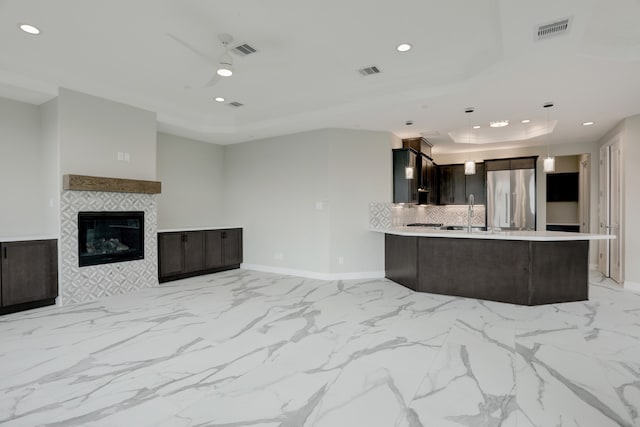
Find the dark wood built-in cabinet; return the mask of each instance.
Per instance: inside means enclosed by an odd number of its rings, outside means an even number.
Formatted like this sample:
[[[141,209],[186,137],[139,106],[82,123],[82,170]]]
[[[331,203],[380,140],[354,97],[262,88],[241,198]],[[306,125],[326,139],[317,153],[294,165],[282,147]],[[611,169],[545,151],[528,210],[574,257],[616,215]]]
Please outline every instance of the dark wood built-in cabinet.
[[[159,281],[162,282],[237,268],[242,261],[242,229],[234,228],[232,229],[220,229],[158,233],[158,249]]]
[[[0,243],[0,251],[2,258],[0,265],[0,314],[12,312],[54,304],[58,293],[57,266],[57,239]]]
[[[418,190],[421,173],[420,169],[421,165],[418,159],[418,153],[412,149],[393,149],[393,203],[418,203]],[[413,168],[413,178],[407,178],[405,170],[409,167]]]
[[[469,203],[469,194],[474,194],[474,203],[480,205],[485,204],[486,196],[486,176],[484,163],[476,163],[476,173],[472,175],[465,175],[463,164],[438,165],[439,200],[439,204],[444,205],[463,205]]]
[[[485,168],[487,172],[491,171],[504,170],[527,169],[535,169],[536,167],[537,156],[527,157],[511,158],[503,159],[485,160]]]
[[[540,241],[431,237],[405,236],[385,234],[385,277],[415,291],[482,299],[524,305],[535,305],[584,300],[588,299],[588,259],[589,241]]]
[[[439,204],[449,205],[450,204],[466,204],[465,189],[465,182],[464,165],[460,164],[453,164],[451,165],[438,165],[439,199]]]

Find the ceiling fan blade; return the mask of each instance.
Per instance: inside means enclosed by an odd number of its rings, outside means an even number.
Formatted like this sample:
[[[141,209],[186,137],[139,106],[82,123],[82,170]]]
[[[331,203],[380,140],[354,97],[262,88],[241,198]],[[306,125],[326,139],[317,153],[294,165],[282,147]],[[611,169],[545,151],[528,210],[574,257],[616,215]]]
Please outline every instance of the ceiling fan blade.
[[[214,58],[201,51],[187,42],[175,35],[167,32],[167,36],[174,40],[179,44],[192,52],[202,59],[209,63],[213,64],[217,64],[216,58]]]
[[[210,80],[202,87],[206,88],[211,87],[218,83],[222,77],[217,74],[214,74]]]

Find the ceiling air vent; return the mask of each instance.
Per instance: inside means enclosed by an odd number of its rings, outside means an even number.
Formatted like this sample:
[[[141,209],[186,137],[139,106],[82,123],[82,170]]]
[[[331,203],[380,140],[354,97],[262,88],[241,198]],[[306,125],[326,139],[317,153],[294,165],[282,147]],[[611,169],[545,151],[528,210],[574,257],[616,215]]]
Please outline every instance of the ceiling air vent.
[[[257,50],[253,47],[245,43],[237,46],[232,49],[233,50],[231,51],[240,56],[246,56],[257,52]]]
[[[570,21],[568,18],[537,26],[536,31],[536,40],[542,40],[561,35],[568,33]]]
[[[381,73],[381,70],[376,66],[371,66],[369,67],[363,68],[358,70],[358,71],[361,75],[366,76],[370,75],[377,74]]]
[[[232,107],[237,108],[242,106],[245,105],[241,103],[236,101],[234,101],[227,104],[228,105]]]

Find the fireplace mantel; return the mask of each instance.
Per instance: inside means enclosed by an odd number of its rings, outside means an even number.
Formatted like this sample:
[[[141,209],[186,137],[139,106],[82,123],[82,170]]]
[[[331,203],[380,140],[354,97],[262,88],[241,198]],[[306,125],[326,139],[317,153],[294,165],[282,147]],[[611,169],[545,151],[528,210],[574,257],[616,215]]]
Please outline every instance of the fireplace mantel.
[[[152,181],[125,179],[76,175],[68,174],[63,177],[63,190],[82,191],[117,192],[126,193],[158,194],[161,193],[161,182],[157,181]]]

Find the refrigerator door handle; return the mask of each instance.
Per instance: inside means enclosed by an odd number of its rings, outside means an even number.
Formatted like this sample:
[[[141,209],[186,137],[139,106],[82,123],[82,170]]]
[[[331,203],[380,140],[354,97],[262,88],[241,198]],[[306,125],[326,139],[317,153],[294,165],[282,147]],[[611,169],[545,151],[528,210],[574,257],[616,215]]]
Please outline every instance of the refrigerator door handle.
[[[510,217],[509,214],[510,208],[509,197],[508,193],[505,193],[505,224],[509,225],[510,221]]]

